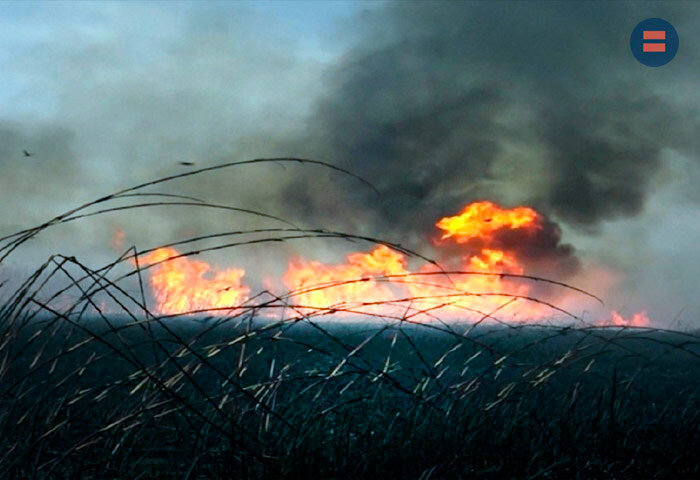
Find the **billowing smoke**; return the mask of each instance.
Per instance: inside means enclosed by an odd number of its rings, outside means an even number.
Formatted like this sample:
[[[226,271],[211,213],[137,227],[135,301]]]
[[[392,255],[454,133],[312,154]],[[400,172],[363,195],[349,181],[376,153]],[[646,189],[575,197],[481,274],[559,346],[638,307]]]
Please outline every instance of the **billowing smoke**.
[[[700,50],[696,32],[700,5],[690,2],[394,2],[345,5],[329,1],[337,15],[302,15],[273,15],[259,5],[179,3],[166,9],[155,4],[123,5],[101,11],[98,23],[92,10],[58,4],[33,15],[0,15],[0,37],[8,52],[0,61],[8,86],[0,96],[0,168],[4,214],[0,216],[0,236],[34,225],[77,204],[146,180],[232,160],[289,155],[328,161],[362,176],[379,188],[380,196],[355,181],[321,168],[276,164],[214,172],[163,186],[165,191],[272,214],[304,227],[322,227],[387,239],[433,257],[449,248],[428,248],[436,233],[434,222],[475,201],[492,200],[507,208],[526,204],[547,217],[547,226],[535,237],[507,230],[494,237],[527,264],[527,271],[562,280],[577,268],[576,252],[586,267],[592,259],[628,276],[623,289],[659,306],[695,304],[697,261],[693,256],[700,172],[698,131]],[[30,244],[44,251],[17,251],[17,263],[41,261],[51,252],[111,259],[110,238],[116,226],[125,231],[125,246],[144,248],[200,235],[238,229],[282,226],[256,217],[229,213],[164,207],[97,217],[56,228]],[[639,20],[661,16],[675,26],[681,40],[677,58],[661,68],[644,67],[631,55],[628,36]],[[290,255],[307,252],[328,263],[344,257],[346,243],[281,243],[279,257],[270,256],[268,246],[251,247],[251,254],[222,254],[220,264],[281,274]],[[601,289],[601,281],[583,278],[582,286]],[[456,245],[452,260],[464,254],[464,246]],[[22,149],[37,153],[24,159]]]
[[[309,127],[310,145],[321,145],[316,154],[368,177],[382,193],[381,200],[359,189],[342,189],[338,203],[376,212],[375,229],[405,236],[414,230],[428,231],[434,219],[473,200],[488,198],[508,204],[530,204],[561,222],[589,228],[604,220],[636,215],[644,207],[663,149],[677,147],[687,127],[685,113],[659,93],[657,76],[672,75],[673,64],[664,72],[652,72],[636,62],[629,52],[629,33],[640,18],[639,4],[613,4],[531,3],[497,4],[477,2],[397,2],[362,17],[366,29],[361,41],[334,67],[328,79],[333,85],[318,105]],[[327,192],[299,181],[289,191],[309,191],[302,208],[335,214],[327,199]],[[682,31],[686,5],[655,6],[654,13],[662,13]]]

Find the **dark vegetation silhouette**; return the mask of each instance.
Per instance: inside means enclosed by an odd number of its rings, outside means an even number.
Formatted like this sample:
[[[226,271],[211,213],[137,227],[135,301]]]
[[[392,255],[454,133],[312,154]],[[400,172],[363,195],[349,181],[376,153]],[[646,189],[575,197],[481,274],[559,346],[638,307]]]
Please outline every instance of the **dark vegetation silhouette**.
[[[263,290],[236,308],[189,312],[185,315],[160,315],[150,310],[146,281],[149,267],[138,262],[141,256],[155,250],[130,248],[111,263],[94,270],[73,257],[54,254],[17,287],[0,286],[0,479],[285,478],[699,478],[700,424],[699,420],[700,338],[696,332],[594,326],[546,301],[498,293],[505,304],[515,301],[538,302],[551,308],[553,317],[569,317],[567,323],[515,324],[499,321],[497,311],[481,312],[478,322],[446,322],[434,311],[415,311],[411,298],[386,300],[406,308],[397,316],[367,313],[366,305],[313,308],[298,303],[299,294],[339,285],[325,284],[281,295]],[[234,211],[286,223],[285,227],[215,233],[169,244],[188,250],[178,256],[192,256],[207,251],[318,238],[383,244],[412,257],[431,260],[396,243],[370,237],[320,229],[306,230],[268,213],[208,202],[197,198],[152,191],[152,187],[204,172],[273,162],[331,169],[371,185],[349,172],[319,161],[291,158],[247,160],[192,170],[125,189],[72,209],[43,224],[0,238],[0,263],[37,234],[49,234],[54,226],[109,213],[167,205]],[[425,282],[435,275],[488,275],[476,272],[448,272],[443,270],[404,279]],[[511,275],[522,282],[550,282],[553,288],[582,290],[545,278]],[[445,304],[471,293],[455,291],[444,294]],[[196,247],[203,240],[216,242],[212,247]],[[383,276],[375,281],[396,281],[398,276]]]

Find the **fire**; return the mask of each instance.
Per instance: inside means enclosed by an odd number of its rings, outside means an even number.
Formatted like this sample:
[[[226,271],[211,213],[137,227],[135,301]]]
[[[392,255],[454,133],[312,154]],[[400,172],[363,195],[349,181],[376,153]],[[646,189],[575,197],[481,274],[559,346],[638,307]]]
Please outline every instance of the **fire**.
[[[390,300],[394,294],[388,285],[379,283],[375,277],[391,275],[407,275],[406,265],[407,261],[404,255],[384,245],[379,245],[368,253],[356,252],[347,256],[345,264],[329,265],[316,261],[308,261],[301,258],[295,258],[290,261],[289,266],[283,277],[284,285],[292,291],[301,292],[294,296],[294,304],[315,308],[326,308],[353,307],[363,303],[380,302]]]
[[[631,317],[627,318],[624,317],[616,311],[612,311],[610,319],[601,323],[604,325],[620,326],[643,327],[647,327],[651,326],[651,322],[647,315],[646,311],[642,310],[633,314]]]
[[[479,317],[496,309],[500,309],[515,296],[527,296],[530,292],[530,286],[522,282],[509,280],[498,275],[489,275],[498,273],[519,275],[524,273],[524,269],[515,256],[501,250],[483,249],[480,253],[465,257],[457,268],[461,271],[472,273],[431,276],[430,284],[426,285],[423,281],[407,284],[411,295],[423,299],[420,307],[424,309],[439,306],[442,314],[464,318],[472,312],[477,313]],[[516,314],[529,318],[539,317],[542,313],[537,304],[527,304],[520,302],[517,307]],[[418,271],[422,273],[439,271],[432,265],[423,265]]]
[[[474,239],[488,239],[496,232],[502,229],[511,229],[538,228],[542,217],[534,210],[528,207],[517,207],[510,209],[503,208],[493,202],[485,201],[470,203],[457,215],[440,219],[435,225],[444,232],[441,239],[452,239],[458,243],[466,243]]]
[[[326,308],[352,305],[357,312],[357,306],[373,304],[362,312],[381,313],[396,309],[385,305],[378,309],[376,303],[388,303],[411,298],[411,307],[416,310],[440,309],[441,314],[455,314],[463,317],[469,312],[488,312],[501,306],[514,295],[526,296],[530,288],[521,282],[509,281],[497,275],[478,275],[495,273],[522,274],[526,271],[516,254],[493,246],[492,236],[504,229],[518,230],[538,228],[541,218],[534,210],[524,207],[505,209],[492,202],[475,202],[465,207],[459,215],[438,220],[436,226],[445,232],[441,239],[462,245],[478,239],[477,246],[462,247],[462,255],[451,268],[477,274],[437,275],[419,275],[440,271],[434,264],[424,264],[417,269],[418,275],[411,274],[406,255],[381,245],[368,253],[351,253],[344,264],[332,265],[300,259],[292,259],[283,278],[285,286],[292,291],[302,291],[294,297],[299,305],[315,308]],[[517,312],[524,315],[540,314],[536,306],[520,304]],[[382,279],[381,284],[375,279],[379,276],[395,276]],[[320,287],[328,284],[337,286]]]
[[[525,273],[525,267],[515,251],[504,250],[495,238],[498,233],[508,230],[513,231],[535,230],[540,227],[542,218],[536,211],[527,207],[504,208],[492,202],[482,201],[466,205],[458,215],[440,218],[434,226],[443,231],[438,247],[452,241],[462,248],[462,255],[456,269],[477,274],[454,275],[449,278],[437,277],[433,285],[410,285],[412,295],[435,298],[427,303],[438,304],[443,301],[440,294],[452,293],[454,299],[443,308],[447,313],[464,317],[469,312],[486,313],[500,308],[514,296],[527,296],[531,288],[525,283],[506,279],[497,275],[479,275],[479,273],[490,274],[506,274],[521,275]],[[528,318],[541,315],[539,305],[518,302],[517,313]],[[420,268],[420,272],[428,272],[437,270],[434,266],[426,265]]]
[[[379,245],[368,251],[349,253],[343,262],[335,264],[295,257],[290,260],[280,281],[290,293],[288,302],[299,311],[305,313],[334,311],[338,315],[361,313],[385,315],[433,315],[461,319],[482,318],[493,311],[512,320],[527,321],[542,318],[551,312],[550,308],[529,300],[537,296],[533,284],[510,276],[528,274],[526,256],[529,247],[551,232],[551,226],[543,216],[531,208],[522,206],[506,208],[488,200],[467,204],[457,215],[440,218],[435,224],[442,236],[433,244],[440,258],[441,266],[416,260],[386,245]],[[142,258],[145,263],[156,264],[151,270],[151,288],[157,303],[157,310],[164,314],[181,314],[196,310],[236,308],[248,299],[251,290],[242,281],[244,270],[236,268],[218,271],[205,262],[183,257],[173,248],[160,248]],[[616,312],[611,312],[611,319],[600,324],[613,325],[649,326],[650,322],[645,312],[640,312],[627,319]],[[271,292],[280,284],[267,277],[266,286]]]
[[[241,269],[234,268],[221,271],[213,271],[208,263],[179,256],[179,252],[173,248],[159,248],[139,259],[147,264],[157,264],[151,268],[150,280],[153,293],[157,303],[157,311],[163,314],[180,314],[198,310],[225,308],[234,308],[245,302],[251,290],[241,282],[245,272]]]
[[[516,258],[512,255],[500,250],[483,249],[479,255],[474,255],[469,258],[468,264],[468,268],[481,272],[501,273],[524,274],[524,268],[518,262]]]

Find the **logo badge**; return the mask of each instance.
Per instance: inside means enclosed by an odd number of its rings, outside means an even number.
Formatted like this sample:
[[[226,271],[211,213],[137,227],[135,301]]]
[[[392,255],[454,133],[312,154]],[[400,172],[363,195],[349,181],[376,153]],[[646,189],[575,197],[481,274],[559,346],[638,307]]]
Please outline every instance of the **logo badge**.
[[[630,39],[630,47],[635,58],[641,63],[650,67],[659,67],[664,65],[671,61],[675,56],[678,50],[679,44],[679,37],[674,27],[668,21],[658,18],[649,18],[640,22],[633,30]]]

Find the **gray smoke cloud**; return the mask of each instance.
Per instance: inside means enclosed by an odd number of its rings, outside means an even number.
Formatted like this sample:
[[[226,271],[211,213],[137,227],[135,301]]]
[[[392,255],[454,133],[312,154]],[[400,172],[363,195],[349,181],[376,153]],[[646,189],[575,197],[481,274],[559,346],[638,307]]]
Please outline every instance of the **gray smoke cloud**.
[[[302,59],[296,54],[300,44],[274,20],[237,4],[181,4],[162,9],[158,4],[115,5],[109,8],[52,5],[49,14],[30,10],[29,18],[20,15],[10,31],[15,39],[8,43],[8,56],[0,55],[0,68],[13,96],[0,106],[0,187],[3,209],[0,219],[0,236],[39,224],[63,211],[116,190],[160,177],[234,160],[289,154],[279,143],[292,137],[308,107],[303,98],[319,88],[321,63],[314,58]],[[93,218],[49,231],[31,244],[45,247],[39,254],[33,251],[17,261],[43,261],[44,255],[59,252],[85,257],[97,251],[102,258],[114,256],[107,246],[116,227],[125,230],[127,246],[135,244],[142,248],[205,233],[261,226],[256,217],[211,210],[180,208],[154,208]],[[273,166],[217,172],[163,186],[158,191],[196,196],[214,202],[285,216],[276,188],[300,169]],[[22,149],[31,150],[36,156],[23,158]],[[193,168],[180,165],[182,161],[195,163]]]
[[[660,167],[663,149],[681,148],[697,120],[689,104],[679,105],[672,95],[673,87],[690,81],[688,63],[694,62],[692,27],[700,9],[692,4],[574,3],[398,2],[363,17],[365,25],[361,41],[334,66],[329,77],[331,91],[319,102],[309,128],[310,145],[317,146],[318,155],[367,176],[382,192],[381,200],[354,188],[337,203],[375,212],[375,227],[405,237],[417,229],[427,231],[438,217],[456,212],[464,203],[481,198],[534,205],[560,222],[590,230],[602,221],[638,215],[653,189],[653,179]],[[629,51],[629,35],[634,26],[651,13],[661,15],[675,25],[683,38],[677,60],[655,72],[637,62]],[[336,215],[323,190],[302,179],[291,191],[310,191],[302,208]]]
[[[466,203],[487,198],[507,206],[528,204],[549,217],[546,230],[534,238],[505,238],[547,276],[565,277],[576,271],[578,254],[583,261],[596,259],[630,275],[626,290],[646,299],[655,290],[654,305],[692,303],[697,265],[689,239],[695,238],[699,179],[698,144],[700,44],[696,37],[700,7],[691,2],[372,2],[348,8],[327,26],[328,18],[309,14],[290,22],[270,4],[201,4],[115,4],[107,8],[50,4],[34,9],[0,8],[0,82],[0,167],[0,235],[38,224],[66,209],[124,187],[187,170],[179,161],[194,162],[196,167],[253,157],[290,155],[328,161],[365,177],[381,191],[380,197],[357,182],[319,168],[274,165],[211,173],[164,186],[162,190],[270,213],[306,227],[334,228],[398,242],[430,255],[436,219],[457,214]],[[226,212],[159,208],[96,218],[55,229],[35,241],[45,249],[18,251],[17,264],[39,262],[52,252],[113,258],[108,246],[114,229],[124,229],[126,246],[148,247],[201,234],[282,224]],[[674,61],[656,70],[639,64],[629,50],[629,34],[640,20],[654,16],[668,19],[680,33],[680,49]],[[343,258],[342,248],[363,249],[365,244],[279,244],[280,255],[272,257],[266,244],[245,253],[223,252],[218,264],[250,267],[249,271],[282,272],[290,255],[300,253],[333,263]],[[656,258],[654,272],[639,258]],[[22,158],[23,148],[37,153],[34,158]]]
[[[29,126],[18,122],[0,121],[0,171],[2,175],[2,225],[6,230],[2,233],[10,233],[27,227],[27,220],[56,214],[55,208],[61,205],[49,205],[42,200],[52,196],[61,197],[65,191],[74,191],[78,199],[84,179],[73,148],[73,134],[63,126],[52,123],[40,123]]]

